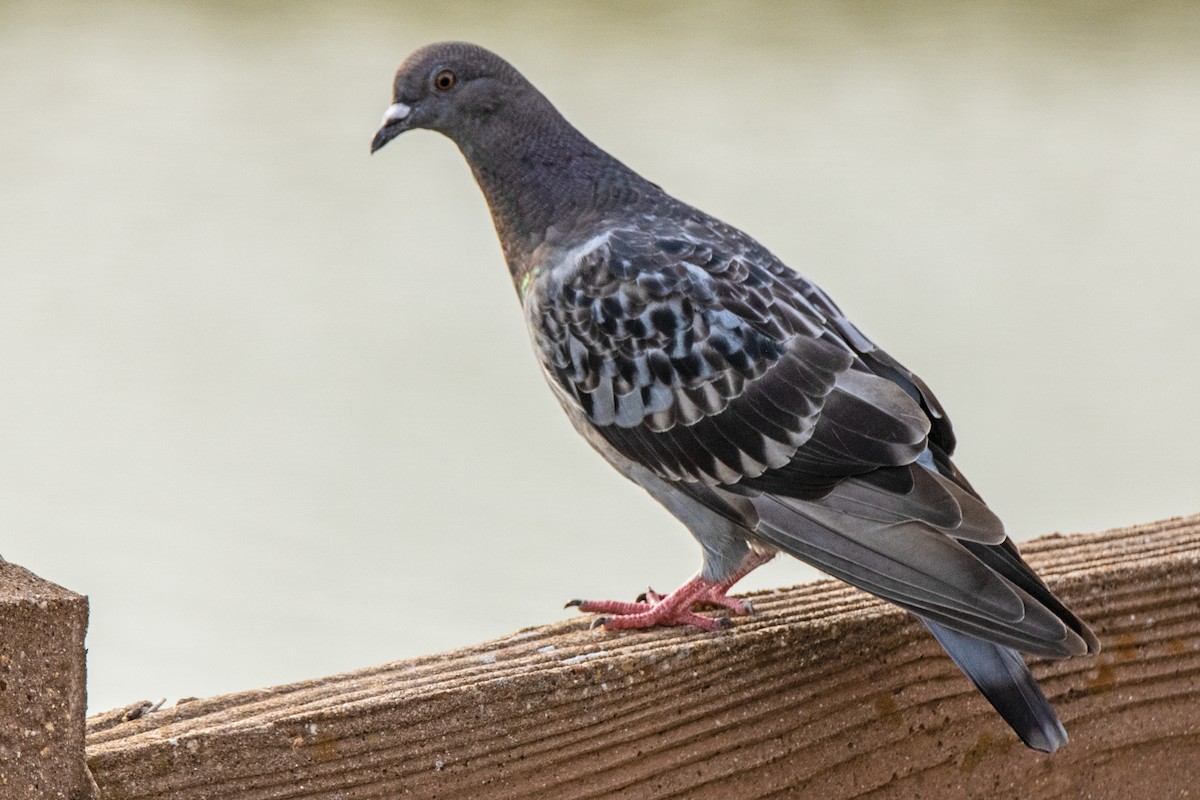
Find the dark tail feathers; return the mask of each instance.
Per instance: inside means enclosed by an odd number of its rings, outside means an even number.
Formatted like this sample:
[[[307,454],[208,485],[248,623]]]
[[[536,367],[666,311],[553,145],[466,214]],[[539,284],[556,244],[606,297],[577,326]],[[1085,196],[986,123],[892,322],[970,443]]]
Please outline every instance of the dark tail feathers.
[[[1066,732],[1053,709],[1033,677],[1020,654],[1015,650],[954,631],[938,623],[921,619],[956,664],[963,671],[1018,735],[1027,746],[1040,751],[1053,752],[1069,741]]]

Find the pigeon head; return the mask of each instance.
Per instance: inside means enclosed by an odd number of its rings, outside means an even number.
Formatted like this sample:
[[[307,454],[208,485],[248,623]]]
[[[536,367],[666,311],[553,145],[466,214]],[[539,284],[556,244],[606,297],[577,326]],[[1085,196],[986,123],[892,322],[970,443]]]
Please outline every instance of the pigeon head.
[[[438,131],[452,140],[465,157],[487,201],[514,280],[519,281],[532,268],[531,255],[548,237],[567,247],[576,238],[591,236],[585,226],[611,209],[629,207],[647,196],[657,196],[661,191],[596,146],[565,119],[544,96],[509,63],[484,48],[469,43],[453,42],[429,45],[412,53],[397,70],[393,85],[393,103],[387,110],[370,148],[373,153],[405,131],[416,128]]]
[[[490,129],[496,126],[496,118],[507,110],[535,107],[546,101],[518,71],[497,55],[479,46],[461,42],[446,42],[425,46],[412,53],[399,68],[394,79],[393,103],[384,114],[383,121],[371,144],[371,153],[375,152],[404,131],[417,128],[430,129],[446,135],[460,145],[486,138]]]

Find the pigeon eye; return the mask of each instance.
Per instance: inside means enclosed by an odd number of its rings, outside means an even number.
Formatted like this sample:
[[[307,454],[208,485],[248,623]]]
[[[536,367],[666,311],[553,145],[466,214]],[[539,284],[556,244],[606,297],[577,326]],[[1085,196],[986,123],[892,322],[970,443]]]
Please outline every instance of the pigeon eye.
[[[443,69],[434,76],[433,84],[436,89],[443,92],[451,90],[457,84],[457,78],[454,72],[448,69]]]

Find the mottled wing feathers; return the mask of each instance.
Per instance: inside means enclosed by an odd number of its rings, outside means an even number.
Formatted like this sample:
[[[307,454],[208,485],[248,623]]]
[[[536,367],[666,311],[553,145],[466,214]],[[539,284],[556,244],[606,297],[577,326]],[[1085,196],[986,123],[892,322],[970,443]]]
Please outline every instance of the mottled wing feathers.
[[[853,356],[836,341],[824,341],[821,316],[795,297],[778,298],[764,288],[769,276],[710,246],[678,238],[653,237],[636,231],[617,231],[575,260],[550,271],[538,284],[534,333],[547,371],[614,448],[668,480],[728,485],[784,464],[812,432],[817,415],[838,374],[848,369]]]
[[[726,242],[710,229],[708,239],[661,235],[624,228],[598,238],[591,247],[547,271],[528,300],[538,350],[552,379],[615,450],[669,480],[735,487],[735,491],[778,491],[801,497],[820,497],[845,477],[913,462],[924,448],[930,425],[928,416],[902,387],[873,373],[805,292],[809,286],[756,246]]]

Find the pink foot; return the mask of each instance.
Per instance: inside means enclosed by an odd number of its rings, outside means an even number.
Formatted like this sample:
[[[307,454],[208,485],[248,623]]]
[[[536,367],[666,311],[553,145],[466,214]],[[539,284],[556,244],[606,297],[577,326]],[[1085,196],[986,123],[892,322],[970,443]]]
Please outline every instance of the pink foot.
[[[710,585],[708,591],[698,597],[694,603],[699,606],[707,606],[717,608],[726,608],[736,615],[741,616],[753,615],[754,609],[750,601],[731,597],[725,594],[731,586],[730,582]],[[646,593],[640,595],[637,599],[639,603],[658,603],[665,599],[667,595],[662,595],[649,588]]]
[[[592,626],[603,626],[608,629],[631,629],[678,625],[691,625],[710,631],[731,627],[732,621],[724,617],[712,618],[693,613],[692,608],[698,605],[713,605],[729,609],[735,614],[744,615],[753,612],[749,602],[729,597],[725,594],[731,583],[714,583],[697,576],[666,596],[650,590],[636,602],[606,601],[571,601],[567,605],[577,607],[586,612],[597,612],[608,615],[596,618]]]

